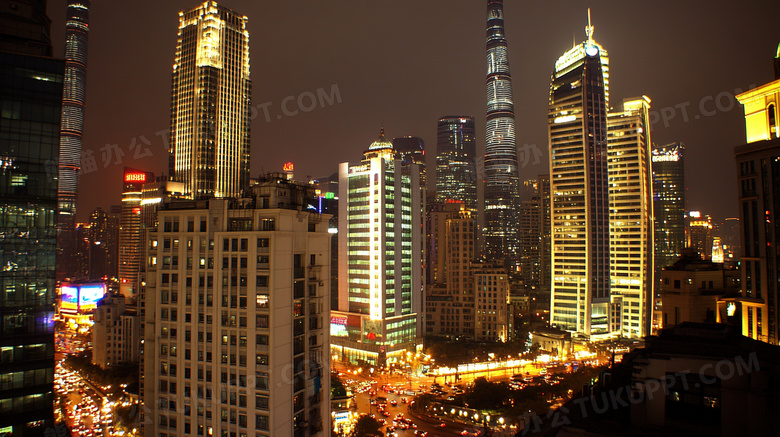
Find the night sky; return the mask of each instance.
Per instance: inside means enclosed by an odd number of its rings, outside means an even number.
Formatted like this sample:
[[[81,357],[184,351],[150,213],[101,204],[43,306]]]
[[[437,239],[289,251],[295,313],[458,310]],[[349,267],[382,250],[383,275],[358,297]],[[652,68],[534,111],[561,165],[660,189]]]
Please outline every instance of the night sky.
[[[249,17],[252,94],[252,106],[261,106],[252,122],[251,174],[281,170],[283,162],[294,161],[296,179],[316,178],[336,173],[339,162],[357,162],[383,124],[388,137],[411,135],[425,139],[429,165],[435,155],[436,121],[443,115],[472,115],[476,118],[478,153],[484,153],[485,73],[485,0],[318,0],[250,1],[226,0],[219,3]],[[546,115],[550,76],[555,60],[576,42],[584,41],[588,6],[591,10],[595,39],[610,53],[610,105],[618,110],[623,99],[644,94],[652,98],[652,143],[685,142],[687,149],[688,208],[711,214],[715,220],[738,215],[733,147],[745,142],[742,108],[729,96],[773,79],[772,61],[780,38],[780,4],[777,0],[725,1],[527,1],[505,0],[505,18],[517,121],[517,144],[523,150],[539,149],[543,154],[520,157],[521,180],[548,172]],[[167,173],[167,150],[163,137],[169,126],[171,72],[176,42],[179,11],[199,5],[198,0],[93,1],[90,24],[85,149],[93,151],[94,166],[83,173],[79,190],[78,219],[85,220],[92,209],[120,203],[123,166]],[[55,55],[63,56],[65,0],[49,0]],[[335,86],[342,100],[310,107],[310,97],[320,89],[329,95]],[[293,96],[284,113],[281,103],[287,96]]]

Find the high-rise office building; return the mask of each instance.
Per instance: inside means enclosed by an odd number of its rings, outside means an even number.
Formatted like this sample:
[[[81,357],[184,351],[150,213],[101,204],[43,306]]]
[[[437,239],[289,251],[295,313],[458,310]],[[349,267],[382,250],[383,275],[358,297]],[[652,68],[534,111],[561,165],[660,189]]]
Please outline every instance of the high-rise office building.
[[[423,226],[419,167],[415,164],[405,165],[396,155],[391,142],[386,139],[382,130],[379,138],[365,151],[360,165],[352,166],[347,162],[341,163],[339,169],[339,292],[338,310],[331,313],[331,352],[338,359],[353,362],[360,360],[377,365],[384,365],[399,361],[406,352],[415,350],[418,336],[422,334],[421,322],[422,300],[419,295],[422,291],[422,236]]]
[[[726,219],[715,227],[713,234],[720,238],[721,247],[723,251],[725,263],[732,265],[740,262],[741,256],[740,222],[739,218],[732,217]]]
[[[175,201],[159,205],[158,227],[147,234],[146,290],[143,294],[143,395],[146,416],[143,435],[183,435],[320,436],[329,431],[330,376],[327,370],[330,237],[327,218],[306,207],[315,200],[313,188],[274,174],[248,189],[247,197],[236,199],[217,198],[194,201]]]
[[[550,286],[551,239],[550,228],[550,179],[548,174],[540,175],[535,179],[525,181],[524,185],[531,191],[531,198],[520,203],[519,210],[519,217],[518,244],[520,256],[520,276],[525,290],[531,291],[535,290],[543,294],[549,294]]]
[[[19,436],[42,435],[45,429],[54,426],[54,328],[53,324],[55,289],[57,183],[59,147],[63,89],[64,61],[51,58],[50,21],[46,14],[46,1],[19,0],[12,2],[3,2],[0,17],[0,100],[4,109],[0,112],[0,165],[2,172],[0,187],[0,234],[0,263],[3,267],[0,273],[0,395],[0,434]]]
[[[713,223],[712,219],[710,215],[703,214],[699,211],[689,211],[686,217],[686,246],[696,250],[700,257],[706,260],[711,258]]]
[[[470,286],[469,275],[470,263],[476,260],[476,233],[477,223],[472,213],[463,202],[451,201],[437,204],[435,210],[430,212],[431,235],[430,260],[429,268],[432,286],[428,287],[426,303],[426,323],[425,330],[426,336],[441,336],[453,339],[464,338],[473,338],[475,325],[474,312],[474,289]]]
[[[416,164],[420,174],[419,181],[420,198],[422,202],[419,206],[421,210],[422,217],[425,217],[428,209],[427,202],[428,197],[427,192],[427,182],[424,141],[419,137],[407,136],[393,138],[392,142],[396,155],[396,159],[400,159],[403,166],[407,167],[412,164]],[[420,240],[419,248],[421,261],[418,267],[420,270],[420,277],[424,278],[426,274],[426,266],[424,261],[426,258],[426,247],[427,231],[424,226],[419,236]],[[421,288],[413,293],[420,301],[417,306],[422,309],[426,307],[424,302],[425,296],[423,281],[419,284]],[[423,226],[428,225],[424,219]]]
[[[466,339],[474,341],[506,341],[510,332],[508,299],[509,285],[507,269],[497,261],[484,263],[476,262],[476,233],[478,225],[475,218],[462,202],[439,203],[436,210],[431,212],[433,262],[430,268],[436,271],[434,284],[427,289],[425,332],[427,336],[438,336],[450,339]]]
[[[623,112],[613,112],[608,114],[608,170],[609,180],[611,272],[610,276],[611,322],[610,331],[624,338],[643,338],[651,333],[654,298],[653,292],[654,256],[653,217],[653,187],[651,163],[651,134],[649,116],[650,100],[646,95],[639,98],[623,99]]]
[[[167,176],[163,175],[152,178],[150,173],[148,177],[141,187],[141,226],[145,230],[157,227],[157,210],[161,203],[167,203],[176,199],[184,199],[184,184],[180,182],[175,182],[168,180]],[[145,236],[140,238],[144,240]]]
[[[425,149],[424,142],[421,138],[412,136],[405,136],[401,137],[395,137],[392,141],[393,147],[396,152],[397,157],[402,160],[403,165],[408,165],[413,163],[418,165],[420,170],[420,188],[427,188],[427,176],[425,156]]]
[[[652,150],[653,194],[653,207],[655,219],[655,243],[654,274],[655,278],[654,293],[654,326],[659,326],[661,319],[661,274],[664,267],[673,265],[680,257],[685,246],[686,210],[685,157],[685,149],[684,144],[677,142],[659,146],[654,146]]]
[[[185,183],[185,194],[188,198],[199,199],[215,197],[237,197],[249,183],[250,109],[251,84],[249,62],[249,37],[246,18],[212,1],[207,1],[192,10],[180,12],[178,39],[173,70],[169,170],[171,180]]]
[[[88,255],[88,280],[96,280],[105,278],[107,280],[118,277],[118,252],[120,225],[120,215],[109,212],[98,207],[90,214],[90,225],[87,233]]]
[[[571,48],[556,61],[551,83],[548,114],[548,136],[550,151],[550,171],[552,255],[551,324],[561,329],[592,337],[610,334],[610,256],[607,141],[608,69],[608,54],[593,38],[593,27],[589,24],[586,29],[587,40]]]
[[[482,254],[485,258],[493,260],[507,260],[512,264],[517,256],[516,238],[517,226],[516,196],[519,189],[519,180],[514,111],[510,70],[508,57],[507,42],[504,29],[503,0],[487,0],[487,66],[486,89],[487,99],[484,195],[484,229],[483,233],[484,247]]]
[[[85,112],[87,63],[87,52],[90,0],[68,0],[67,10],[65,53],[65,71],[63,85],[63,96],[60,137],[58,191],[59,206],[57,215],[58,243],[57,276],[59,280],[74,276],[76,268],[74,263],[76,250],[76,203],[80,168]]]
[[[509,340],[512,329],[512,321],[510,317],[509,294],[510,286],[506,267],[495,261],[482,263],[473,263],[470,270],[471,284],[473,288],[475,322],[474,341],[492,342],[497,341],[505,342]]]
[[[463,202],[475,217],[478,206],[475,129],[474,118],[470,116],[446,116],[439,119],[437,127],[436,175],[436,202],[441,203],[454,200]]]
[[[776,181],[780,180],[780,115],[780,75],[775,80],[735,96],[744,107],[746,130],[746,144],[735,147],[735,154],[739,187],[740,225],[742,238],[741,277],[742,298],[738,300],[735,312],[740,315],[743,335],[774,344],[780,343],[780,289],[777,282],[780,277],[780,257],[777,250],[780,245],[780,205],[776,200],[780,194],[780,189]]]
[[[155,180],[152,173],[129,168],[125,168],[123,175],[123,184],[121,211],[119,241],[118,269],[120,293],[128,298],[133,298],[137,295],[139,287],[139,273],[143,256],[142,235],[142,189],[145,182]]]

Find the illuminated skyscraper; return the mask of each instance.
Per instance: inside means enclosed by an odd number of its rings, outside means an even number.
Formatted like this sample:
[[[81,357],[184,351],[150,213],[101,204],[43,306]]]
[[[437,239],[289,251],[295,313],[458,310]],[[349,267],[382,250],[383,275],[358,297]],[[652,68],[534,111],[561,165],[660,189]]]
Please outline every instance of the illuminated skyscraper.
[[[654,311],[654,325],[659,325],[661,320],[661,274],[664,267],[673,265],[679,258],[686,244],[685,173],[685,146],[681,143],[672,143],[662,146],[655,146],[652,150],[653,196],[653,205],[655,221],[655,256],[654,261],[655,279],[654,294],[655,298]]]
[[[405,352],[415,347],[417,336],[422,334],[420,323],[422,300],[419,295],[422,291],[422,209],[423,201],[419,184],[420,171],[416,164],[404,165],[382,131],[379,138],[365,151],[360,165],[351,166],[346,162],[339,165],[339,294],[338,311],[331,312],[331,352],[346,361],[355,362],[363,360],[378,366],[398,361]]]
[[[207,1],[199,7],[179,14],[179,30],[175,61],[173,67],[169,172],[173,181],[185,183],[185,196],[196,199],[215,197],[237,197],[249,181],[249,155],[250,135],[249,110],[251,87],[249,61],[249,37],[246,18],[212,1]]]
[[[569,50],[556,61],[551,84],[548,114],[548,133],[550,152],[550,170],[552,257],[551,323],[561,329],[589,336],[609,335],[610,329],[610,257],[607,137],[608,77],[608,54],[592,37],[593,29],[589,22],[586,30],[587,40]]]
[[[514,259],[516,255],[516,239],[517,227],[516,198],[519,188],[519,181],[514,112],[510,71],[503,16],[503,0],[487,0],[487,68],[486,87],[487,101],[484,198],[484,246],[483,255],[488,259]]]
[[[58,243],[57,275],[60,280],[74,275],[76,269],[75,262],[76,245],[75,228],[76,205],[82,146],[86,93],[88,27],[90,0],[68,0],[67,12],[65,52],[65,73],[63,83],[63,98],[60,135],[58,193],[58,211],[57,215]]]
[[[652,165],[654,185],[653,190],[654,196],[655,233],[656,251],[656,273],[660,273],[661,268],[674,264],[680,256],[685,245],[685,222],[686,218],[685,205],[685,173],[684,164],[685,148],[682,143],[673,143],[662,146],[655,146],[652,150]]]
[[[418,165],[420,170],[420,187],[425,189],[427,187],[426,182],[426,175],[425,150],[424,142],[421,138],[412,136],[405,136],[393,138],[392,143],[398,157],[402,160],[404,165],[414,163]]]
[[[700,257],[707,260],[711,258],[713,223],[712,219],[710,215],[704,215],[699,211],[690,211],[686,218],[686,247],[694,248]]]
[[[739,218],[732,217],[726,219],[715,227],[713,234],[720,238],[721,245],[724,256],[724,262],[728,264],[735,264],[740,262],[741,256],[740,222]]]
[[[139,289],[138,281],[141,261],[143,256],[142,237],[142,189],[145,182],[155,180],[152,173],[133,169],[125,168],[123,179],[124,183],[123,187],[120,224],[118,266],[120,293],[129,298],[135,297]]]
[[[741,272],[742,298],[737,302],[743,335],[776,345],[780,343],[780,256],[778,249],[780,245],[780,184],[780,113],[780,73],[774,80],[736,96],[744,108],[746,131],[746,144],[738,146],[734,149],[737,168],[742,243]]]
[[[447,116],[439,119],[437,131],[436,174],[436,202],[442,203],[448,201],[455,200],[463,202],[466,208],[472,211],[472,217],[476,219],[477,201],[477,179],[475,129],[474,118],[470,116]]]
[[[120,224],[120,214],[114,214],[99,207],[92,211],[90,218],[90,226],[87,234],[88,236],[88,280],[98,280],[104,278],[109,279],[118,277],[118,244]]]
[[[611,285],[610,289],[611,309],[610,331],[624,338],[643,338],[651,333],[653,293],[654,256],[651,153],[650,149],[651,139],[649,115],[650,99],[646,96],[623,100],[623,112],[613,112],[608,115],[608,160],[610,219]]]
[[[393,148],[396,153],[396,158],[401,160],[402,166],[407,167],[412,164],[416,164],[420,174],[419,181],[420,199],[423,201],[418,205],[421,209],[422,216],[425,217],[427,209],[426,201],[428,197],[427,194],[427,183],[425,155],[425,149],[423,140],[419,137],[407,136],[393,138],[392,142]],[[421,239],[419,247],[421,260],[425,260],[426,256],[425,252],[427,232],[424,227],[419,237]],[[425,294],[422,282],[419,284],[421,288],[414,293],[421,301],[420,308],[425,308],[424,302]],[[418,266],[420,270],[422,279],[425,277],[425,262],[421,262]],[[423,225],[428,224],[424,222]]]
[[[0,435],[11,435],[15,437],[38,436],[54,426],[54,320],[55,281],[57,188],[60,120],[63,91],[64,61],[51,58],[50,21],[46,13],[46,2],[42,0],[18,0],[1,4],[0,25],[0,99],[3,108],[0,112],[0,232],[0,304]]]
[[[523,182],[532,192],[530,199],[522,201],[519,206],[519,219],[518,242],[520,257],[520,273],[525,289],[529,291],[533,290],[546,291],[543,295],[549,295],[550,285],[550,262],[551,258],[550,235],[550,179],[548,174],[540,175],[535,179]]]

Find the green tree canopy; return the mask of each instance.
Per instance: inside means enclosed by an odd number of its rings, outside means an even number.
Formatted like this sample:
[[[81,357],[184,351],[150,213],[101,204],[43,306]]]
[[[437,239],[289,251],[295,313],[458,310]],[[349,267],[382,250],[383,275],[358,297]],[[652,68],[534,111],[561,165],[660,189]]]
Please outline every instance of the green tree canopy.
[[[381,430],[382,425],[375,419],[369,416],[361,416],[358,420],[349,437],[381,437],[385,435]]]

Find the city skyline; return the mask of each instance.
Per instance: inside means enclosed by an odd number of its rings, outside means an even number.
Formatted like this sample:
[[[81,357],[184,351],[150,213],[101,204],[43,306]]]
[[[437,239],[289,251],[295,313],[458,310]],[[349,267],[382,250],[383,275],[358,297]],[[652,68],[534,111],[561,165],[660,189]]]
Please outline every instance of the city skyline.
[[[252,122],[252,175],[278,170],[284,162],[294,161],[298,178],[327,176],[372,138],[382,123],[397,136],[415,135],[434,145],[437,119],[452,112],[481,118],[484,110],[484,3],[463,4],[461,8],[442,8],[442,3],[378,5],[349,4],[330,9],[318,4],[244,5],[233,0],[219,3],[249,16],[249,31],[259,33],[252,41],[254,91],[253,106],[270,102],[268,122],[262,108]],[[717,220],[737,215],[737,202],[720,202],[708,192],[718,192],[736,200],[735,176],[731,147],[745,142],[740,106],[727,98],[738,90],[771,79],[771,63],[780,33],[770,22],[780,6],[767,0],[749,12],[714,7],[703,10],[692,5],[661,2],[641,14],[631,13],[628,5],[614,6],[604,1],[584,5],[568,3],[564,14],[551,5],[505,3],[509,56],[524,61],[513,73],[515,98],[523,93],[523,102],[516,102],[520,170],[530,178],[547,168],[545,113],[550,64],[576,40],[583,40],[588,5],[601,41],[610,48],[616,80],[611,83],[614,96],[629,96],[639,87],[653,100],[654,134],[657,145],[680,140],[687,145],[690,158],[689,208],[711,214]],[[178,11],[194,7],[196,2],[175,1],[156,6],[150,16],[141,5],[107,4],[91,8],[90,71],[84,149],[93,151],[97,168],[83,174],[79,222],[95,207],[116,204],[121,189],[101,182],[119,179],[124,165],[160,173],[168,170],[163,138],[155,133],[169,129],[170,70]],[[302,26],[317,34],[316,40],[304,37],[285,39],[285,44],[267,44],[269,36],[283,29],[274,17],[298,13]],[[49,1],[56,54],[63,49],[65,0]],[[372,32],[373,25],[359,24],[354,31],[368,36],[355,40],[333,23],[362,21],[367,15],[375,18],[388,32]],[[320,90],[335,98],[307,112],[298,107],[297,97]],[[476,134],[478,155],[484,154],[484,124],[478,122]],[[282,115],[281,101],[288,96],[295,96],[288,108],[297,110],[297,115]],[[108,144],[116,145],[125,155],[102,156]],[[431,16],[438,31],[434,37],[427,37],[425,25]],[[131,33],[141,16],[148,24],[143,34]],[[694,163],[716,156],[708,165]],[[404,29],[392,25],[406,19]],[[381,62],[389,68],[369,68]],[[662,31],[673,26],[675,33]]]
[[[460,35],[484,41],[470,26],[478,14],[464,15],[457,32],[436,23],[471,9],[430,0],[414,9],[426,32],[419,32],[406,4],[258,5],[244,9],[238,0],[176,4],[179,25],[173,65],[152,54],[169,40],[155,36],[167,10],[140,3],[129,6],[104,5],[123,17],[104,21],[119,36],[140,8],[149,18],[111,47],[114,65],[136,58],[135,76],[94,74],[114,101],[96,116],[98,132],[113,125],[116,139],[131,125],[138,134],[86,147],[74,168],[83,175],[57,173],[57,145],[67,120],[67,61],[53,56],[47,0],[15,0],[0,17],[1,103],[0,158],[4,171],[4,253],[0,315],[2,380],[0,432],[29,437],[72,430],[84,435],[314,436],[383,426],[426,435],[447,433],[525,435],[554,402],[558,413],[575,410],[579,390],[631,401],[599,418],[581,409],[590,429],[605,420],[638,430],[725,433],[741,428],[761,435],[772,421],[730,406],[746,396],[760,407],[779,395],[777,370],[749,387],[718,369],[748,355],[778,369],[778,254],[780,202],[771,203],[780,184],[780,35],[771,35],[774,79],[664,106],[652,90],[679,97],[715,76],[728,81],[742,66],[733,53],[708,70],[708,50],[687,51],[687,59],[699,56],[695,75],[686,72],[673,51],[693,39],[680,28],[666,54],[635,42],[636,28],[595,40],[591,12],[547,65],[548,80],[538,83],[526,77],[547,50],[543,19],[505,30],[504,0],[487,0],[487,88],[474,112],[458,110],[481,81],[472,78],[471,42],[457,46]],[[658,138],[656,130],[670,130],[676,116],[694,132],[698,119],[718,120],[714,140],[693,146],[692,168],[708,172],[683,178],[707,188],[687,206],[684,255],[661,274],[661,322],[655,331],[654,255],[653,152],[657,144],[690,144],[686,138]],[[475,212],[455,197],[436,203],[425,187],[442,186],[434,177],[440,150],[424,132],[456,113],[458,123],[471,126],[472,176],[480,181]],[[56,282],[57,211],[76,211],[60,183],[82,176],[79,211],[92,210],[91,223],[75,228],[82,281]],[[169,96],[134,80],[154,80],[163,67],[172,77],[166,127],[155,130],[157,104]],[[516,20],[563,15],[558,9],[514,2]],[[668,396],[652,401],[656,362],[666,362]],[[547,142],[532,140],[538,127],[535,115],[517,116],[515,101],[530,115],[546,107]],[[641,60],[622,52],[637,70],[624,74],[611,43],[631,45]],[[666,10],[648,34],[658,39],[682,8]],[[719,339],[723,354],[713,354],[710,345],[686,346],[674,337]],[[602,27],[631,23],[634,11],[618,6]],[[745,116],[742,131],[731,136],[726,120],[732,111]],[[726,242],[741,248],[742,264],[724,261]],[[250,32],[261,52],[250,81]],[[690,375],[698,390],[676,387],[680,373]],[[437,91],[450,77],[460,81],[440,99]],[[525,99],[539,90],[548,93],[545,106]],[[356,137],[369,136],[358,120],[380,132],[372,143]],[[509,55],[523,68],[510,84]],[[122,44],[127,38],[146,49],[137,56]],[[113,172],[123,168],[120,207]],[[128,101],[141,95],[148,106],[136,111]],[[295,92],[283,91],[312,80],[323,82]],[[110,272],[112,245],[116,243],[117,273]],[[265,101],[255,84],[276,93]],[[732,141],[726,153],[716,152],[720,141]],[[655,7],[637,19],[653,22]],[[739,204],[739,219],[733,217],[728,203]],[[251,142],[249,132],[264,131],[260,141]],[[719,169],[722,157],[737,172]],[[630,86],[615,87],[628,73]],[[750,84],[764,81],[753,70]]]

